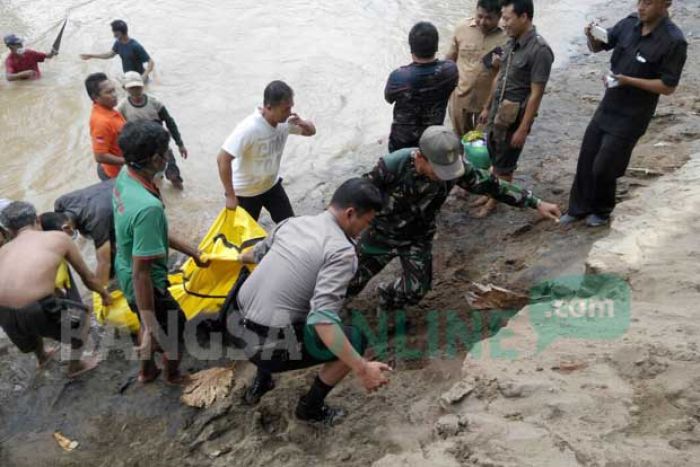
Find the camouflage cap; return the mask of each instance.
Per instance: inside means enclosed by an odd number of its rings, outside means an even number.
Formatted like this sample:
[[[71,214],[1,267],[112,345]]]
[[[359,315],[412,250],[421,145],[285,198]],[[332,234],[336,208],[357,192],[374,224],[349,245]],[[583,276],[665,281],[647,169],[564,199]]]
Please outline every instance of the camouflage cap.
[[[461,177],[465,171],[462,159],[463,147],[459,139],[451,130],[444,126],[430,126],[424,132],[421,137],[419,144],[421,153],[427,158],[436,174],[442,181],[450,181]]]

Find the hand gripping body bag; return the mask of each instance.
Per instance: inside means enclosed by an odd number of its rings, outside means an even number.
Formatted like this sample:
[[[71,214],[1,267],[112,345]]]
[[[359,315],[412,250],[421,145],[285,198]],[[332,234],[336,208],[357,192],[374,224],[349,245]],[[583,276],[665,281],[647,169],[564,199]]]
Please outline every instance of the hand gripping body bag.
[[[266,233],[246,211],[239,207],[234,211],[222,210],[199,245],[202,259],[210,262],[209,268],[199,268],[191,258],[184,263],[181,270],[169,276],[169,291],[182,308],[189,321],[201,314],[217,314],[239,276],[243,267],[239,260],[239,255],[267,237]],[[112,305],[105,307],[97,294],[93,295],[96,320],[103,325],[107,324],[119,328],[125,328],[132,332],[137,332],[139,328],[138,318],[130,309],[126,300],[121,291],[112,292],[113,301]]]

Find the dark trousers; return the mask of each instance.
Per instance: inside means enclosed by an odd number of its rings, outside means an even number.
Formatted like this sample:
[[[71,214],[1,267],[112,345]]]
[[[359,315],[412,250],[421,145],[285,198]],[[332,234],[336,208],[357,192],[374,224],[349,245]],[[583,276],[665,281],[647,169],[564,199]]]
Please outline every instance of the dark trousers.
[[[154,311],[155,317],[158,324],[158,329],[152,331],[157,344],[163,351],[167,353],[170,360],[176,360],[175,356],[183,354],[184,348],[184,333],[187,321],[184,313],[179,304],[172,296],[168,290],[160,290],[154,287],[153,291],[154,301]],[[138,319],[142,324],[142,319],[140,312],[136,303],[132,302],[129,306],[133,312],[137,314]]]
[[[379,290],[383,306],[390,310],[397,310],[406,306],[418,304],[431,289],[432,285],[432,242],[417,242],[400,248],[364,234],[357,247],[358,261],[358,269],[348,288],[347,297],[353,297],[359,294],[371,279],[382,271],[394,258],[399,257],[402,265],[402,275],[389,283],[380,285]]]
[[[180,170],[177,164],[175,156],[172,150],[168,148],[167,157],[167,163],[165,173],[165,178],[171,182],[181,182],[182,180]]]
[[[96,168],[97,175],[100,180],[101,181],[105,181],[110,180],[110,178],[106,173],[100,163],[97,164],[97,170]]]
[[[638,140],[634,137],[624,138],[608,133],[593,119],[587,129],[582,144],[575,178],[570,197],[568,214],[578,217],[594,214],[606,217],[614,210],[616,202],[616,179],[623,176],[628,166],[632,152]]]
[[[239,205],[247,211],[253,219],[258,220],[263,207],[269,212],[274,222],[279,223],[286,219],[295,216],[289,199],[282,185],[281,178],[271,189],[264,193],[253,197],[238,197]]]

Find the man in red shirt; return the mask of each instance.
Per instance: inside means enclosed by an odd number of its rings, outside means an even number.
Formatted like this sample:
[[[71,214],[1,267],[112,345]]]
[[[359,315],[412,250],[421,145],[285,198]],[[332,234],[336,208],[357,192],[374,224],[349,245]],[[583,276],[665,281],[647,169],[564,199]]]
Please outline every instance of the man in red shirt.
[[[58,53],[53,50],[47,54],[24,48],[21,39],[13,34],[11,34],[4,37],[4,43],[11,51],[5,62],[6,70],[6,77],[8,81],[14,81],[34,79],[38,79],[41,75],[38,64],[46,59],[50,59]]]
[[[117,102],[116,88],[104,73],[93,73],[87,77],[85,84],[86,90],[93,103],[92,111],[90,119],[90,131],[93,151],[95,160],[98,164],[97,173],[101,181],[117,177],[124,163],[122,152],[118,144],[118,138],[125,123],[124,117],[115,109]]]

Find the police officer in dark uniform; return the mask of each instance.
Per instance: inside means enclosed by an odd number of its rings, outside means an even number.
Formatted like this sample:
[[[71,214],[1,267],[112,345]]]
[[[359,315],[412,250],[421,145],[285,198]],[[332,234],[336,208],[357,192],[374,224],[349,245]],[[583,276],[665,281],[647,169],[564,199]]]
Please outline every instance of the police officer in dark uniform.
[[[493,166],[493,172],[502,179],[511,183],[521,153],[538,112],[551,71],[554,58],[553,52],[547,43],[537,32],[533,24],[534,8],[532,0],[505,0],[502,4],[502,17],[505,31],[511,38],[505,48],[495,91],[491,97],[491,111],[482,113],[480,117],[482,123],[488,122],[487,133],[487,142]],[[496,200],[484,200],[484,207],[474,216],[480,218],[485,217],[496,208]]]
[[[571,192],[568,212],[561,220],[562,224],[570,224],[585,217],[587,226],[596,227],[607,225],[615,206],[616,180],[625,173],[633,150],[638,140],[646,131],[656,109],[660,95],[672,95],[679,83],[687,55],[687,43],[682,32],[669,18],[668,9],[672,2],[668,0],[638,0],[638,14],[632,14],[607,31],[607,43],[594,37],[591,24],[585,29],[591,51],[613,50],[611,61],[611,75],[606,78],[607,91],[586,131],[580,153],[575,180]]]

